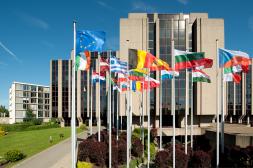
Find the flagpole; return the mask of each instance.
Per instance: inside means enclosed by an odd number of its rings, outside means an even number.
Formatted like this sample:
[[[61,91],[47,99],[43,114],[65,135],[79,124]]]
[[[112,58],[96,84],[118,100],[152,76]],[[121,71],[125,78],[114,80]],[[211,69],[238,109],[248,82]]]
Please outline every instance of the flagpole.
[[[72,168],[75,168],[76,166],[76,129],[76,121],[75,104],[75,66],[76,48],[76,23],[74,20],[73,22],[74,36],[73,53],[72,71],[72,107],[71,124],[71,140],[72,158]]]
[[[89,100],[90,96],[90,72],[91,71],[87,70],[87,97],[86,95],[87,99],[87,117],[91,117],[89,116],[90,110],[90,98]]]
[[[185,74],[186,72],[186,102],[185,117],[185,153],[187,156],[188,141],[188,123],[187,125],[188,120],[189,106],[189,73],[187,69],[186,68]]]
[[[193,93],[193,81],[191,77],[191,122],[190,120],[191,124],[190,122],[191,126],[190,127],[191,131],[190,129],[191,137],[190,136],[191,144],[191,149],[193,152],[193,112],[194,114],[193,105],[193,100],[194,102],[193,98],[194,100]]]
[[[175,126],[176,122],[175,124],[175,78],[172,78],[172,106],[173,123],[173,168],[175,168],[175,154],[176,156],[175,149],[175,138],[176,134],[175,130],[176,132]],[[174,21],[172,18],[171,29],[171,55],[172,69],[175,69],[174,56],[174,33],[173,26]]]
[[[108,98],[108,103],[109,111],[108,109],[109,123],[109,168],[113,167],[112,166],[112,137],[111,133],[112,133],[111,116],[111,66],[109,66],[109,83]],[[109,62],[110,64],[111,52],[111,51],[109,51]]]
[[[119,93],[117,90],[116,94],[117,92],[117,104],[116,107],[117,107],[116,111],[117,109],[116,113],[117,117],[116,115],[116,138],[118,142],[119,127]]]
[[[91,98],[90,102],[91,102],[90,108],[91,112],[90,117],[90,135],[94,134],[93,133],[92,129],[93,123],[92,125],[93,121],[93,115],[92,106],[93,92],[92,94],[93,86],[93,82],[91,79],[91,89],[90,90],[91,94]],[[91,67],[91,73],[93,73],[93,69]]]
[[[224,117],[225,109],[225,95],[224,97],[225,93],[225,90],[224,85],[225,87],[225,82],[223,80],[223,67],[222,69],[222,74],[221,72],[222,78],[222,82],[221,80],[222,87],[221,85],[222,89],[221,87],[222,93],[222,105],[221,116],[222,114],[221,119],[221,152],[224,153],[224,129],[225,115]]]
[[[217,104],[216,119],[216,166],[219,167],[219,126],[220,128],[219,123],[219,113],[220,107],[219,109],[220,103],[220,93],[219,80],[220,82],[219,77],[219,62],[218,47],[219,40],[217,38],[216,40],[216,47],[217,59],[217,63],[216,67],[217,65],[216,71],[217,69],[217,82],[216,80],[217,86]]]
[[[159,122],[160,126],[160,145],[159,146],[161,151],[162,149],[162,75],[160,70],[160,90],[159,88],[160,94],[160,124]]]
[[[114,125],[114,114],[115,112],[114,109],[115,111],[114,106],[114,90],[112,90],[112,127],[115,128]]]
[[[129,87],[128,89],[127,104],[127,168],[129,168],[130,164],[130,81],[128,80]],[[127,71],[128,73],[129,71],[129,64],[128,62]]]
[[[150,70],[148,67],[148,81],[147,96],[147,107],[148,123],[148,160],[147,164],[148,168],[149,168],[150,160],[150,105],[149,107],[150,103]]]
[[[143,159],[145,155],[144,154],[144,150],[145,142],[144,137],[145,139],[144,132],[144,81],[143,81],[142,96],[142,130],[141,128],[142,133],[142,137],[143,151]]]
[[[100,109],[101,111],[100,106],[100,75],[101,77],[100,69],[100,54],[98,51],[98,69],[99,77],[98,84],[99,82],[98,87],[98,94],[97,92],[98,100],[98,111],[97,109],[98,113],[98,118],[97,122],[98,128],[98,140],[100,143],[101,137],[100,139],[101,125],[101,118]]]

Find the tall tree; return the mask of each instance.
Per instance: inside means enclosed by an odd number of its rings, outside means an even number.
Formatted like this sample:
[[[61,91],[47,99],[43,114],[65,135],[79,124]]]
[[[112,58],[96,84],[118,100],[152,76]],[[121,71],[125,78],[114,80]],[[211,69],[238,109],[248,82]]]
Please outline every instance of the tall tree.
[[[2,105],[0,107],[0,114],[1,112],[0,116],[10,117],[9,116],[9,112],[7,108],[6,110],[6,107]]]

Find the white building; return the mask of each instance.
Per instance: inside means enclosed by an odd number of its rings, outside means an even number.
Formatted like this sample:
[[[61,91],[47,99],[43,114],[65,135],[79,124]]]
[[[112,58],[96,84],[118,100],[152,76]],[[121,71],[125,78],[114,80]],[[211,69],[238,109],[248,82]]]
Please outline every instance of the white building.
[[[50,117],[51,119],[50,108],[50,95],[49,97],[50,91],[49,86],[45,86],[33,84],[17,82],[13,82],[9,90],[9,115],[10,121],[9,119],[10,124],[17,122],[22,122],[25,117],[27,108],[28,109],[32,109],[34,114],[36,115],[36,118],[42,118],[44,122],[45,121],[48,121]]]

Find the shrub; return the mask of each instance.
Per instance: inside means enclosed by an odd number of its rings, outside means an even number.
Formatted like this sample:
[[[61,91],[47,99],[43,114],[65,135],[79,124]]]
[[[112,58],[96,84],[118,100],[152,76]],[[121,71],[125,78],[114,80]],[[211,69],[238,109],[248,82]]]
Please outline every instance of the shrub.
[[[82,126],[81,124],[79,128],[84,131],[85,130],[87,130],[87,126],[84,124],[82,124]]]
[[[209,139],[207,139],[205,135],[200,135],[202,136],[198,136],[194,142],[194,147],[192,147],[196,150],[201,150],[205,152],[209,152],[211,149],[211,147]]]
[[[164,150],[160,151],[156,154],[154,162],[155,162],[155,167],[160,168],[169,168],[169,165],[171,165],[170,162],[170,155],[168,151],[167,150]]]
[[[6,132],[2,130],[0,130],[0,137],[3,136],[7,135],[6,134]]]
[[[132,155],[136,157],[141,157],[143,152],[143,147],[142,143],[140,139],[137,138],[133,140],[132,144],[132,148],[131,152],[132,150]]]
[[[22,130],[24,131],[37,130],[48,129],[52,128],[56,128],[60,127],[59,124],[56,124],[52,125],[33,125],[28,127]]]
[[[27,123],[22,123],[8,124],[4,124],[0,125],[3,129],[5,132],[21,131],[25,130],[24,129],[33,125],[33,123],[29,122],[25,122]]]
[[[193,152],[193,156],[192,157],[189,165],[191,166],[189,167],[200,168],[207,168],[211,167],[211,156],[207,153],[203,151],[200,150],[198,151]]]
[[[18,150],[11,150],[9,151],[4,154],[4,158],[8,161],[13,162],[20,160],[26,157],[27,156],[20,151]]]
[[[155,157],[156,153],[156,147],[154,143],[150,143],[150,158],[152,161]],[[146,141],[145,146],[145,156],[149,155],[148,154],[148,144]]]
[[[93,166],[93,164],[88,162],[82,162],[78,161],[77,166],[77,168],[92,168]]]
[[[35,125],[41,125],[43,121],[41,118],[35,118],[30,121]]]
[[[121,165],[126,163],[127,159],[127,145],[125,140],[124,140],[124,136],[122,136],[123,138],[119,139],[118,144],[118,163],[121,164]]]

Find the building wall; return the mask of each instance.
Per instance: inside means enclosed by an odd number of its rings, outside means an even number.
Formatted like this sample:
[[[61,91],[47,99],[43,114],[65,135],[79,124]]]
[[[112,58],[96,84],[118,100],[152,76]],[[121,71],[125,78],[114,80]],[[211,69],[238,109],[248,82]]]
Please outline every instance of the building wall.
[[[10,100],[9,104],[10,114],[10,123],[21,122],[23,121],[23,118],[25,118],[26,112],[27,109],[31,109],[36,116],[36,118],[41,118],[45,121],[48,121],[50,117],[50,110],[49,106],[50,106],[49,88],[48,86],[44,86],[26,83],[14,82],[11,87],[10,90],[9,94]]]
[[[216,55],[216,39],[219,39],[219,47],[224,47],[224,23],[223,19],[209,19],[207,13],[173,14],[162,14],[130,13],[127,18],[120,18],[120,58],[123,60],[128,60],[128,49],[141,49],[151,53],[171,64],[170,48],[171,20],[173,18],[173,23],[175,48],[180,50],[197,51],[205,52],[205,56],[208,58],[214,59],[214,65],[212,69],[205,69],[204,71],[211,76],[212,84],[202,83],[194,84],[194,109],[195,113],[194,122],[195,125],[206,126],[211,123],[216,113],[216,94],[209,95],[211,94],[207,91],[216,90],[216,73],[215,69]],[[185,71],[181,71],[179,78],[175,80],[176,86],[175,93],[176,99],[177,127],[184,127],[184,113],[191,111],[191,84],[189,87],[189,92],[186,91]],[[171,126],[171,115],[170,111],[171,105],[171,81],[164,81],[162,89],[163,94],[162,99],[163,115],[166,121],[162,122],[164,126]],[[151,109],[152,125],[155,126],[159,123],[160,88],[151,91]],[[137,117],[139,115],[141,104],[141,93],[133,93],[133,115]],[[125,116],[126,104],[126,93],[120,93],[120,115]],[[189,104],[188,109],[186,109],[186,94],[189,94]],[[152,76],[159,80],[159,73],[153,73]],[[145,92],[144,108],[147,104],[146,94]],[[191,80],[191,73],[189,76],[189,83]]]

